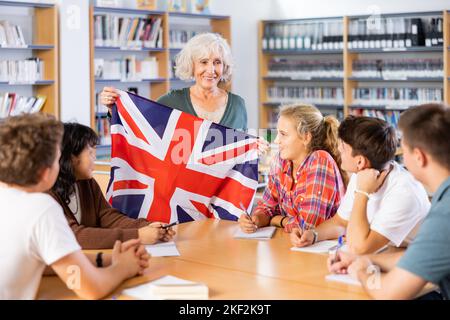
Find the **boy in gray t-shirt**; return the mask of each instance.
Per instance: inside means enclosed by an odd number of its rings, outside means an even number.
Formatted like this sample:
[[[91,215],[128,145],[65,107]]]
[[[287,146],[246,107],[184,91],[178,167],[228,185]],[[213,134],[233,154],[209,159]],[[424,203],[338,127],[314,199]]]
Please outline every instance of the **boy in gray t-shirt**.
[[[337,273],[348,273],[359,280],[369,295],[374,298],[381,299],[411,299],[417,297],[428,282],[439,285],[443,297],[449,299],[450,289],[450,151],[450,109],[441,104],[428,104],[409,109],[401,114],[399,126],[403,133],[402,145],[403,149],[404,162],[409,171],[433,194],[431,209],[420,228],[416,238],[405,252],[364,256],[356,256],[340,252],[337,259],[328,261],[329,271]]]

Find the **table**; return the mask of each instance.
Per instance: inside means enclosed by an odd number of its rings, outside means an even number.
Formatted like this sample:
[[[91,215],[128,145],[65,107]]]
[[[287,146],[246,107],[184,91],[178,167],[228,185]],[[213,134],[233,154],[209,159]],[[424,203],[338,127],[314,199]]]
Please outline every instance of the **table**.
[[[123,289],[150,281],[165,275],[171,275],[188,280],[205,283],[209,287],[209,299],[268,299],[272,300],[281,299],[369,299],[368,295],[363,291],[362,287],[327,281],[325,277],[328,273],[326,266],[327,255],[290,251],[289,235],[281,229],[277,229],[272,239],[266,240],[234,239],[233,234],[238,226],[236,222],[211,219],[180,224],[176,227],[177,233],[175,241],[181,256],[177,257],[155,257],[150,260],[150,266],[145,275],[127,280],[111,295],[107,299],[115,298],[122,299],[128,298],[120,294]],[[37,299],[77,299],[76,295],[65,287],[64,283],[56,276],[45,276],[42,280]]]

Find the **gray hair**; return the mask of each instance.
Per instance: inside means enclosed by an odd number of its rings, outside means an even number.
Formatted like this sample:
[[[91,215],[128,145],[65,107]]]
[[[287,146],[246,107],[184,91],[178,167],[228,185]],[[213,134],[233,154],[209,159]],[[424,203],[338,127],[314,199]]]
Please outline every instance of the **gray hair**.
[[[176,57],[175,75],[182,80],[191,80],[194,75],[194,61],[209,57],[209,55],[213,53],[218,54],[222,57],[222,61],[224,65],[221,81],[227,81],[231,80],[233,65],[231,50],[226,40],[220,35],[216,33],[203,33],[197,35],[190,39],[186,45]]]

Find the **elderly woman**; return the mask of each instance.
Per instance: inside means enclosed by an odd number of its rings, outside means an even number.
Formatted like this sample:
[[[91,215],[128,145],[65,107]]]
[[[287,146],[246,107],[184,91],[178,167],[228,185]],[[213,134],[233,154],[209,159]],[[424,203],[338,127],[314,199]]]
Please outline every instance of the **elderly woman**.
[[[178,55],[176,59],[176,75],[183,80],[194,80],[195,84],[193,86],[171,91],[157,100],[160,103],[228,127],[240,130],[247,130],[247,114],[244,101],[241,97],[221,88],[220,84],[225,84],[231,80],[232,70],[232,57],[230,48],[225,39],[215,33],[203,33],[192,38]],[[118,96],[115,89],[110,87],[105,87],[101,94],[101,102],[111,108]],[[260,150],[262,146],[260,141]]]

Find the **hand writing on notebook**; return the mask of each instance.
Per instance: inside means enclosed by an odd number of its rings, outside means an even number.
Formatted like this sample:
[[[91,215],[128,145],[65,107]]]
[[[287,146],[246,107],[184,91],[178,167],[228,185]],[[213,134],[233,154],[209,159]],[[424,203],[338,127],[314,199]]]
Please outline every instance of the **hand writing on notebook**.
[[[357,255],[352,254],[341,250],[340,249],[337,253],[337,257],[333,254],[328,257],[327,262],[328,269],[331,273],[342,274],[347,274],[348,272],[348,267],[357,259]]]
[[[302,230],[298,228],[294,228],[291,233],[290,235],[290,239],[293,246],[298,247],[303,247],[308,246],[312,244],[314,240],[314,233],[310,230],[306,230],[302,231]]]
[[[246,233],[254,233],[257,229],[260,224],[260,219],[258,215],[254,215],[250,216],[247,214],[242,214],[238,220],[241,230]]]

